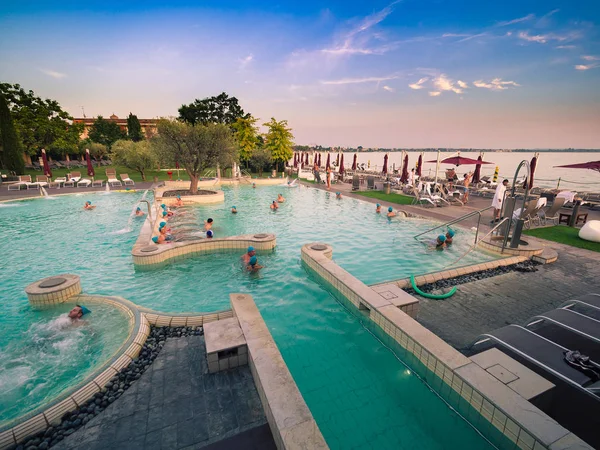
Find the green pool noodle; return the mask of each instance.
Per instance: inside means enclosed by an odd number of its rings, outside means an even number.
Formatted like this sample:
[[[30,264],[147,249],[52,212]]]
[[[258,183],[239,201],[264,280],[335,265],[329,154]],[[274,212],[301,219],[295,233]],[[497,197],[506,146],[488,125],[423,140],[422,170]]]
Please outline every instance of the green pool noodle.
[[[457,286],[453,287],[450,291],[444,294],[438,294],[440,295],[434,294],[426,293],[420,290],[416,284],[414,275],[411,275],[410,278],[411,284],[416,293],[426,298],[434,299],[438,300],[439,299],[446,299],[454,295],[457,290]]]

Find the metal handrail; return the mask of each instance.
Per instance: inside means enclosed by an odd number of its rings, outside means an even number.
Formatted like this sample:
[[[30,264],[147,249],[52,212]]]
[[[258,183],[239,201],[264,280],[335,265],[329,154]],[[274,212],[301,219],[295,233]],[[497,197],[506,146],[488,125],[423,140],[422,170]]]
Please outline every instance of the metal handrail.
[[[480,210],[473,211],[458,218],[440,225],[418,234],[414,236],[414,240],[421,236],[435,230],[440,228],[449,226],[462,221],[473,216],[478,215],[478,219],[477,228],[475,236],[475,245],[477,241],[479,229],[482,213],[492,208],[494,206],[490,206]]]
[[[146,203],[148,208],[148,216],[151,221],[152,219],[151,207],[149,201],[145,200],[141,200],[138,202],[142,203]]]

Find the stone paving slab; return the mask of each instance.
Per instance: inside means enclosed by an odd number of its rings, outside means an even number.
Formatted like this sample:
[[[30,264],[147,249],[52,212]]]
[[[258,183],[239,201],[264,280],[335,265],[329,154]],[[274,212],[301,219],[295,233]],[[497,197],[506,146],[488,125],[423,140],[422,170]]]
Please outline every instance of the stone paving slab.
[[[276,448],[267,424],[268,437],[263,429],[254,433],[248,432],[267,423],[249,368],[245,366],[214,374],[208,374],[204,339],[201,335],[184,338],[170,338],[150,368],[116,401],[82,428],[52,448],[59,450],[142,449],[163,450],[201,448],[237,436],[232,442],[245,442],[240,448],[267,448]],[[234,448],[225,446],[216,448]]]

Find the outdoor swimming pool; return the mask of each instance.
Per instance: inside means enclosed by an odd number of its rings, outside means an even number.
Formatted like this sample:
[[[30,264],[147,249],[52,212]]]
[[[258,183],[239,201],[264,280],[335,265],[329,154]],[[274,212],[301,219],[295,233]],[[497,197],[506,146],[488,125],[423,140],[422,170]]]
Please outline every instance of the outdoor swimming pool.
[[[464,253],[473,237],[468,232],[458,232],[453,249],[443,252],[429,252],[411,236],[431,226],[431,222],[414,219],[388,219],[374,213],[374,205],[352,199],[336,200],[334,195],[309,188],[260,187],[254,190],[246,187],[225,187],[226,204],[195,208],[195,215],[202,220],[213,216],[215,237],[262,232],[276,233],[278,246],[274,252],[258,256],[265,268],[256,277],[241,270],[238,253],[206,255],[175,262],[157,270],[134,271],[129,252],[136,239],[140,223],[134,220],[131,232],[124,233],[132,207],[141,194],[101,194],[17,202],[3,207],[0,224],[10,237],[6,242],[18,242],[19,252],[3,252],[7,278],[2,296],[6,296],[0,322],[8,322],[14,330],[23,325],[17,317],[28,305],[23,289],[29,283],[47,276],[66,272],[81,275],[83,291],[97,294],[120,295],[138,304],[162,311],[214,311],[229,307],[229,292],[243,292],[252,294],[330,448],[348,448],[370,446],[377,448],[485,448],[490,445],[454,413],[362,326],[357,315],[346,310],[323,288],[308,277],[300,262],[300,246],[306,242],[321,241],[334,245],[334,260],[362,281],[372,283],[438,270]],[[280,190],[288,200],[277,212],[270,212],[269,205]],[[471,253],[461,261],[461,265],[494,258],[481,253]],[[94,211],[84,211],[80,208],[88,198],[99,207]],[[240,213],[232,215],[229,208],[236,205]]]

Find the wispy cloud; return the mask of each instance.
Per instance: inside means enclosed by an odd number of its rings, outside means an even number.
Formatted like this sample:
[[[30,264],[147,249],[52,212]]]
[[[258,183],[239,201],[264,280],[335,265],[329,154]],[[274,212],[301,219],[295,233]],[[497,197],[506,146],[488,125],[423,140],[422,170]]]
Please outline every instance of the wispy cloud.
[[[485,82],[481,80],[473,82],[474,86],[481,88],[485,88],[497,91],[501,90],[505,90],[512,87],[519,87],[520,85],[513,81],[505,81],[500,78],[495,78],[489,82]]]
[[[385,85],[384,84],[383,89],[389,92],[395,92],[395,89],[389,86]]]
[[[514,19],[507,21],[497,22],[496,26],[500,27],[512,25],[523,22],[531,20],[536,17],[535,16],[534,14],[529,14],[525,16],[520,18]]]
[[[409,87],[412,89],[416,90],[423,89],[425,86],[422,85],[430,79],[427,77],[425,77],[420,79],[415,83],[409,84]]]
[[[458,79],[457,83],[460,87],[464,89],[468,88],[468,84],[466,82],[459,80]]]
[[[600,64],[596,63],[595,64],[581,65],[575,65],[575,69],[578,70],[583,71],[593,69],[599,67],[600,67]]]
[[[522,31],[518,33],[518,38],[530,42],[536,42],[541,44],[545,44],[551,41],[557,41],[561,42],[571,40],[580,37],[580,34],[577,32],[573,32],[566,34],[558,34],[552,33],[544,34],[530,35],[528,31]]]
[[[441,95],[441,92],[439,91],[431,91],[427,94],[429,94],[429,96],[436,97]]]
[[[64,78],[67,76],[66,74],[51,70],[47,69],[39,69],[41,72],[47,75],[56,79],[59,79]]]
[[[581,56],[582,59],[588,61],[600,61],[600,57],[598,56],[588,55],[585,55]]]
[[[239,60],[240,68],[241,69],[243,69],[247,67],[254,59],[253,54],[249,54],[248,56]]]
[[[574,45],[561,45],[554,47],[557,49],[573,49],[577,47]]]
[[[464,92],[460,87],[456,87],[453,81],[444,74],[442,74],[437,77],[433,79],[432,84],[436,87],[438,91],[451,91],[460,94]]]
[[[389,75],[391,76],[379,77],[374,77],[352,78],[345,78],[337,80],[324,80],[319,83],[326,85],[339,85],[356,84],[374,82],[380,83],[378,82],[386,81],[399,78],[399,75]]]

